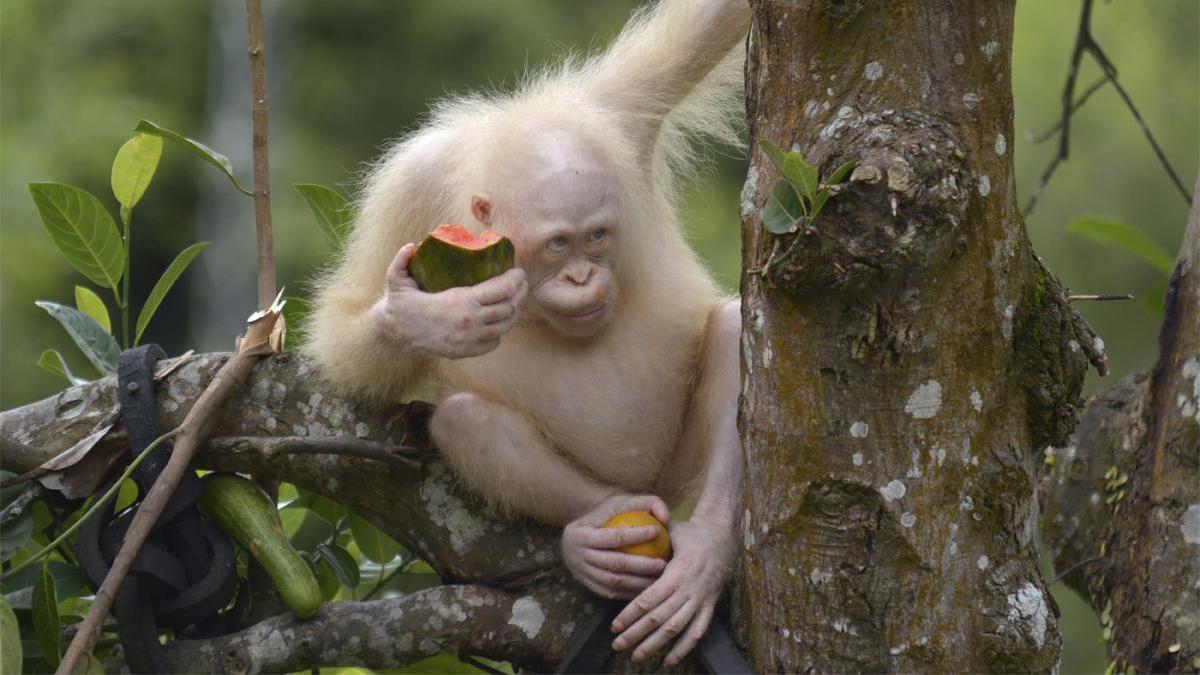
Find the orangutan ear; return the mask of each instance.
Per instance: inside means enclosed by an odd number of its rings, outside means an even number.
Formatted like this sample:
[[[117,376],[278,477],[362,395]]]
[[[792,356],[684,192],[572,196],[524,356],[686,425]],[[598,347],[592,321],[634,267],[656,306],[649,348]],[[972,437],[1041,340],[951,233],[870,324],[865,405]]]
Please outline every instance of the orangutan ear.
[[[472,196],[471,207],[472,214],[479,222],[486,226],[490,226],[493,214],[491,198],[485,193],[479,193]]]

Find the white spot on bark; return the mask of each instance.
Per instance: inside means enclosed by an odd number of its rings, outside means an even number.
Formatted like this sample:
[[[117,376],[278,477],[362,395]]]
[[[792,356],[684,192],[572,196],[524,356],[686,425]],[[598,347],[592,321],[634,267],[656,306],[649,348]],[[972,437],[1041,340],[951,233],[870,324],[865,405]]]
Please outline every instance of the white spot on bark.
[[[1097,506],[1100,502],[1100,496],[1098,492],[1093,492],[1089,498],[1089,503],[1093,506]]]
[[[935,380],[930,379],[927,383],[918,386],[910,396],[905,407],[906,412],[916,419],[926,419],[934,417],[938,412],[942,403],[941,394],[941,385]]]
[[[972,496],[965,495],[960,502],[960,510],[966,511],[970,511],[974,508]]]
[[[867,64],[864,70],[864,76],[870,81],[875,81],[881,78],[883,74],[883,67],[879,62],[874,61]]]
[[[762,332],[765,324],[765,317],[763,312],[756,308],[753,313],[753,325],[756,332]]]
[[[356,436],[360,438],[366,438],[369,434],[369,427],[366,423],[362,422],[358,422],[355,426],[355,432]]]
[[[804,114],[806,118],[812,118],[819,112],[819,103],[813,100],[806,101],[804,108]]]
[[[1200,504],[1193,504],[1188,507],[1181,521],[1180,527],[1184,540],[1188,544],[1200,544]]]
[[[852,455],[852,461],[855,466],[862,466],[864,461],[863,453],[857,452]]]
[[[810,575],[810,581],[814,584],[819,584],[831,581],[833,578],[832,572],[826,571],[819,568],[814,568]]]
[[[978,390],[972,390],[970,397],[970,401],[973,408],[976,412],[981,412],[983,403],[981,395]]]
[[[995,142],[995,151],[998,156],[1002,156],[1006,153],[1007,147],[1005,136],[1002,134],[997,134]]]
[[[978,105],[981,99],[979,95],[973,92],[969,92],[963,95],[962,100],[965,107],[969,110],[974,110]]]
[[[981,196],[988,196],[990,193],[990,179],[986,174],[979,177],[978,191]]]
[[[773,357],[773,352],[769,344],[764,346],[762,353],[762,363],[764,368],[769,368]]]
[[[982,52],[989,60],[994,57],[999,50],[1000,46],[999,42],[993,40],[988,42],[980,48]]]
[[[988,556],[982,554],[977,560],[977,565],[980,570],[985,570],[989,568],[990,562]]]
[[[747,172],[746,179],[740,197],[740,212],[744,220],[751,220],[755,212],[754,200],[757,189],[758,171],[756,167],[751,166]]]
[[[856,421],[851,426],[849,431],[851,436],[854,438],[866,438],[869,433],[869,428],[868,424],[862,421]]]
[[[1043,648],[1045,641],[1045,636],[1048,612],[1041,590],[1031,582],[1027,582],[1014,594],[1008,594],[1007,599],[1009,607],[1008,619],[1014,623],[1020,624],[1023,632],[1032,639],[1038,648]]]
[[[1011,340],[1012,336],[1013,318],[1015,309],[1013,305],[1009,305],[1004,308],[1002,315],[1001,328],[1002,335],[1006,341]]]
[[[750,549],[755,543],[755,538],[753,529],[751,523],[751,514],[748,508],[744,511],[743,524],[743,544],[745,548]]]
[[[887,501],[891,501],[899,499],[905,496],[907,490],[905,484],[899,480],[892,480],[885,486],[880,489],[880,493]]]
[[[900,521],[901,525],[906,528],[910,528],[914,526],[916,520],[916,516],[910,512],[906,512],[901,516]]]
[[[1105,344],[1103,340],[1098,336],[1094,337],[1094,342],[1093,346],[1095,351],[1101,354],[1105,354]]]
[[[953,57],[954,63],[957,65],[962,65],[965,63],[965,59],[964,55],[960,52],[956,52]]]
[[[545,620],[545,616],[542,609],[536,600],[531,597],[526,596],[515,601],[512,608],[512,613],[509,619],[510,624],[522,630],[528,638],[532,639],[536,637],[540,631]]]

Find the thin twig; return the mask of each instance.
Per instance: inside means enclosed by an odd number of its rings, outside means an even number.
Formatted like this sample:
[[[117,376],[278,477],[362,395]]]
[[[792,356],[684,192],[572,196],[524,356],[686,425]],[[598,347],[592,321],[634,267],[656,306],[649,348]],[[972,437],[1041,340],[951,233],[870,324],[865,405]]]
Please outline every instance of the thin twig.
[[[0,524],[6,523],[20,516],[28,505],[44,492],[44,488],[39,484],[35,484],[26,489],[25,491],[0,511]]]
[[[1060,121],[1046,134],[1033,142],[1039,143],[1045,140],[1057,130],[1059,134],[1059,148],[1034,187],[1022,214],[1028,217],[1059,165],[1069,159],[1070,143],[1070,127],[1073,114],[1106,82],[1111,83],[1135,119],[1151,146],[1160,162],[1187,203],[1191,205],[1191,197],[1129,95],[1117,80],[1117,69],[1101,48],[1091,32],[1091,21],[1093,0],[1084,0],[1067,78],[1063,91]],[[1077,102],[1074,95],[1079,68],[1084,54],[1090,55],[1102,70],[1103,78],[1089,87]]]
[[[1056,584],[1068,575],[1081,567],[1098,561],[1102,559],[1102,556],[1097,556],[1095,557],[1083,560],[1072,565],[1055,576],[1050,585]]]
[[[1071,108],[1071,113],[1075,112],[1084,105],[1093,94],[1110,81],[1106,76],[1101,76],[1074,102]],[[1043,143],[1055,137],[1058,131],[1062,129],[1064,120],[1060,119],[1050,128],[1041,134],[1031,139],[1030,142],[1035,145]]]
[[[408,455],[420,454],[421,450],[415,447],[390,444],[362,439],[354,436],[314,437],[286,436],[282,437],[215,437],[208,440],[205,445],[207,454],[224,454],[253,453],[269,458],[276,455],[321,454],[350,456],[393,464],[400,463],[411,466],[420,463]]]
[[[180,430],[176,429],[160,436],[148,445],[126,468],[119,479],[74,523],[43,548],[18,565],[3,574],[0,579],[7,578],[53,551],[71,536],[86,522],[118,494],[123,482],[131,476],[133,472],[144,459],[163,442],[175,436]]]
[[[1116,301],[1133,300],[1134,296],[1130,294],[1117,294],[1113,295],[1068,295],[1068,302],[1083,301]]]

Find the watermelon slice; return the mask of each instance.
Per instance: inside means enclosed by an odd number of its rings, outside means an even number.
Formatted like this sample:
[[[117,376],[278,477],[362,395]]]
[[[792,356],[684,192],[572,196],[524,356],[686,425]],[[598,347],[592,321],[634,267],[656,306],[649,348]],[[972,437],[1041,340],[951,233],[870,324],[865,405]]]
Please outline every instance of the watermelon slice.
[[[514,249],[510,239],[489,230],[475,236],[463,226],[456,224],[443,224],[434,229],[419,245],[409,263],[409,272],[422,290],[433,293],[460,286],[473,286],[503,273],[514,266]]]

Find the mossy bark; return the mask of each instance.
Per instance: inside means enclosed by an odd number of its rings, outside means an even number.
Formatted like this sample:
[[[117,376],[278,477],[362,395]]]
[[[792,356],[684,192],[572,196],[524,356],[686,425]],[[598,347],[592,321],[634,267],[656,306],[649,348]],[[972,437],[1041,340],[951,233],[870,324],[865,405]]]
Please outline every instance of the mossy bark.
[[[1067,303],[1064,289],[1033,254],[1014,198],[1010,59],[1014,4],[1010,1],[912,0],[879,3],[845,0],[751,1],[755,10],[746,69],[751,148],[762,138],[801,152],[823,177],[848,159],[859,165],[816,222],[780,238],[760,228],[761,210],[779,175],[762,152],[752,152],[743,205],[743,361],[743,392],[740,415],[747,462],[742,560],[736,604],[741,632],[757,672],[896,671],[994,672],[1053,671],[1059,659],[1057,610],[1039,571],[1037,478],[1045,445],[1065,440],[1076,422],[1078,392],[1089,361],[1104,368],[1103,346]]]
[[[1128,665],[1138,672],[1194,672],[1200,670],[1200,184],[1198,180],[1189,221],[1171,280],[1160,338],[1160,359],[1150,372],[1133,375],[1091,398],[1079,428],[1067,444],[1052,451],[1053,470],[1042,481],[1041,491],[1046,508],[1046,540],[1056,568],[1064,571],[1066,583],[1088,601],[1100,616],[1113,667],[1124,673]]]

